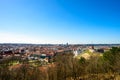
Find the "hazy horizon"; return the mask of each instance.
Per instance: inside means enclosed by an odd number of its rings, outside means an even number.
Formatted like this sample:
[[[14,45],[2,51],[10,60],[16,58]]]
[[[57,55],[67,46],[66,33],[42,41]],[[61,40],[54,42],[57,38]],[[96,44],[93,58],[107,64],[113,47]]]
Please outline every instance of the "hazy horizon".
[[[120,43],[120,36],[119,38],[120,30],[120,1],[118,0],[68,0],[0,0],[0,43],[22,43],[43,44],[63,44],[67,43],[74,44],[111,44]]]

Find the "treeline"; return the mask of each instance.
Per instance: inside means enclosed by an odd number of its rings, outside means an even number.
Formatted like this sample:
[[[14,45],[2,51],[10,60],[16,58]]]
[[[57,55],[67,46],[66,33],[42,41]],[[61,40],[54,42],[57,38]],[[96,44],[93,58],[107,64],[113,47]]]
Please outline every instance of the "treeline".
[[[73,54],[68,52],[63,53],[59,54],[56,55],[53,59],[53,63],[50,63],[50,65],[42,66],[32,66],[27,60],[25,61],[21,61],[21,65],[19,67],[10,69],[11,64],[10,63],[11,61],[18,60],[16,59],[5,60],[1,62],[0,63],[0,80],[120,80],[120,48],[114,47],[113,48],[103,54],[103,56],[91,56],[91,58],[87,60],[86,59],[82,57],[79,59],[73,58]],[[39,62],[36,62],[36,64],[39,64]]]

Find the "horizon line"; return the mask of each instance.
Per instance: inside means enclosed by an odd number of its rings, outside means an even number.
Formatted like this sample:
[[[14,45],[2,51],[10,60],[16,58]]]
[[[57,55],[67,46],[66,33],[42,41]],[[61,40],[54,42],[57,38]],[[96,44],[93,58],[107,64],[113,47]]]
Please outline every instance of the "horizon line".
[[[11,43],[7,42],[3,43],[0,42],[0,44],[36,44],[40,45],[38,44],[46,45],[44,44],[50,45],[48,44],[53,45],[57,45],[62,44],[63,45],[68,43],[19,43],[20,42],[16,43],[13,43],[15,42]],[[96,44],[94,45],[99,44],[97,45],[101,44],[99,45],[104,44],[109,44],[116,45],[120,45],[120,43],[69,43],[67,44],[70,45],[83,45]]]

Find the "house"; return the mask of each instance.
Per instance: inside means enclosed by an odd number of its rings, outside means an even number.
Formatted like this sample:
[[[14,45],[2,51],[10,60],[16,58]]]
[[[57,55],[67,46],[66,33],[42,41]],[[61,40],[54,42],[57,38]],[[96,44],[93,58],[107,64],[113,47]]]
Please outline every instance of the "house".
[[[82,50],[79,48],[75,49],[77,50],[73,50],[73,52],[74,56],[78,56],[81,52],[82,54]]]

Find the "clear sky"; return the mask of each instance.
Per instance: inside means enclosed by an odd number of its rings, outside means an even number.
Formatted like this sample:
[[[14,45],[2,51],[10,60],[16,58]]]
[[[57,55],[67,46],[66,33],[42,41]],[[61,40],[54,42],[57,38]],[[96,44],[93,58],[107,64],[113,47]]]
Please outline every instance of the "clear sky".
[[[60,43],[58,44],[65,43],[73,43],[77,44],[77,43],[81,44],[88,43],[120,43],[120,0],[0,0],[0,43],[51,43]]]

